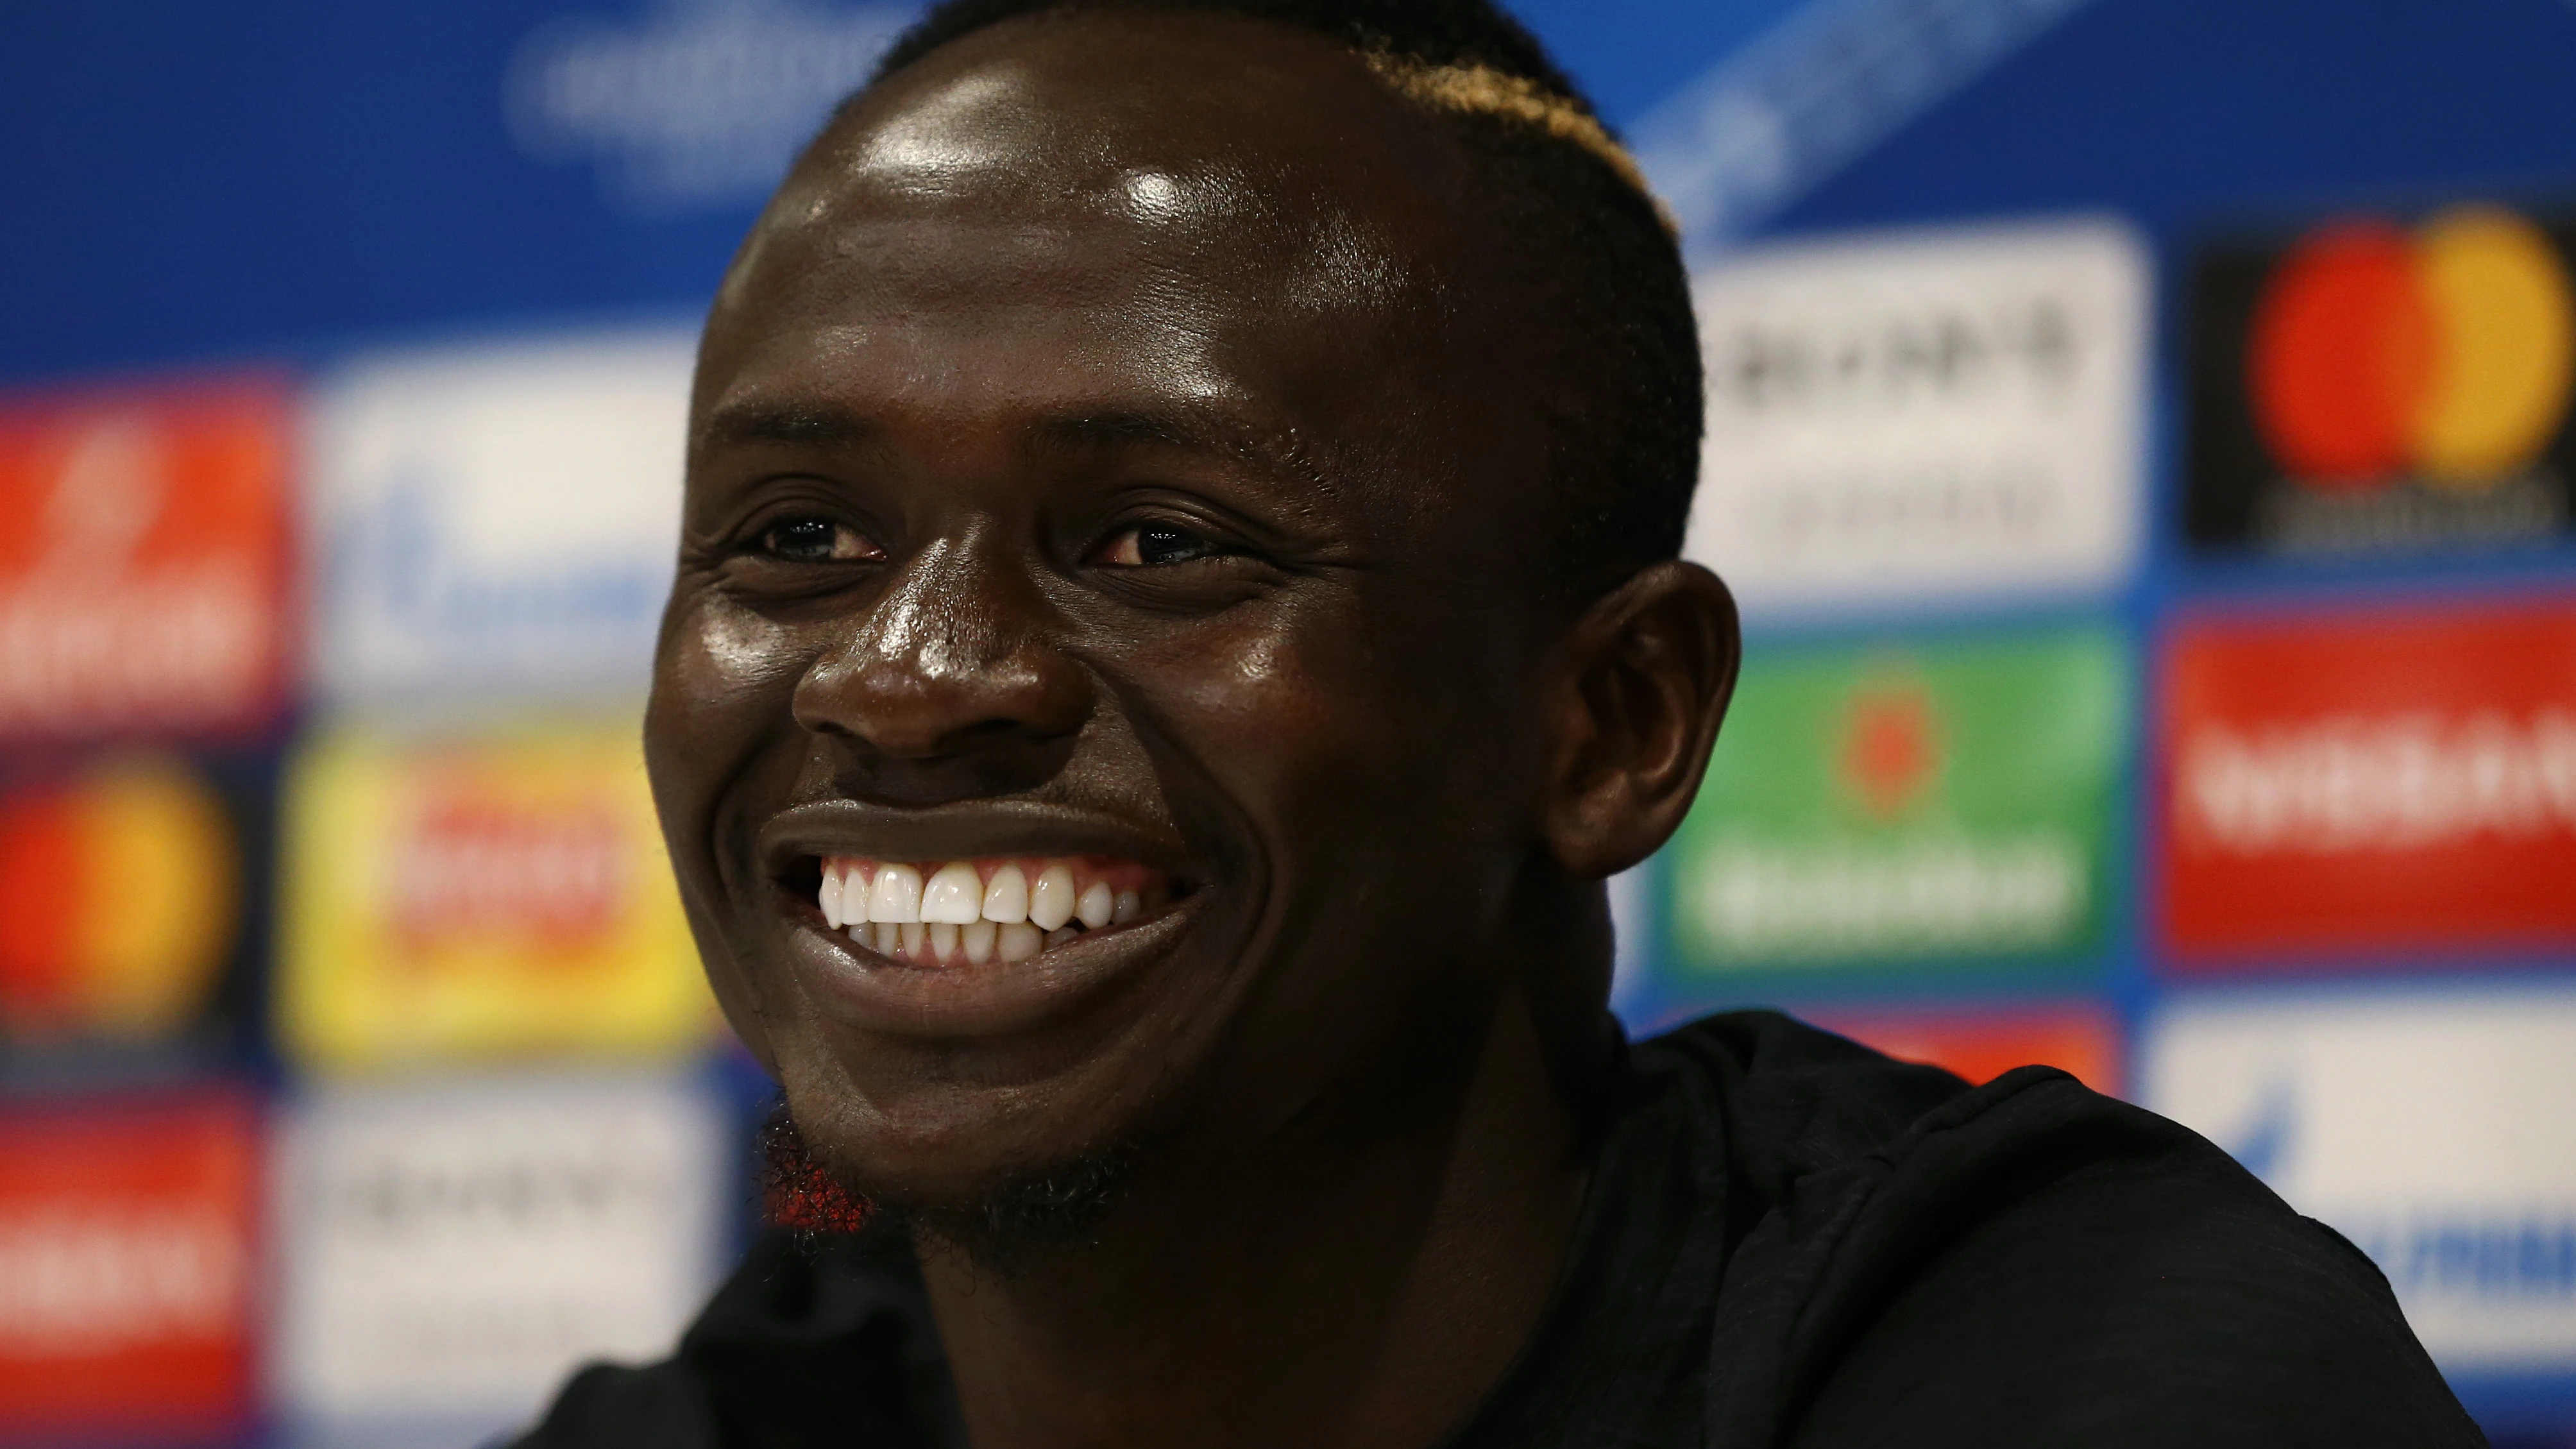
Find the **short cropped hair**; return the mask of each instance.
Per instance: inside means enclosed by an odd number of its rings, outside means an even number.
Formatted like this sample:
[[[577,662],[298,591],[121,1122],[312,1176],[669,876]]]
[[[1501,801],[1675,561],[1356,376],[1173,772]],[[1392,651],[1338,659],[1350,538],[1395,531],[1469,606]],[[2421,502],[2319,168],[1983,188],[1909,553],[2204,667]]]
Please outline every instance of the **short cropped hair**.
[[[944,0],[893,44],[869,85],[874,85],[951,42],[1006,20],[1048,12],[1124,9],[1238,16],[1314,33],[1353,50],[1396,92],[1454,137],[1481,172],[1506,222],[1498,239],[1523,249],[1523,275],[1547,279],[1543,306],[1557,313],[1559,348],[1551,357],[1545,398],[1552,444],[1548,473],[1554,504],[1534,564],[1549,590],[1586,602],[1653,562],[1679,555],[1697,474],[1704,419],[1702,363],[1684,264],[1672,224],[1615,135],[1532,35],[1488,0]]]

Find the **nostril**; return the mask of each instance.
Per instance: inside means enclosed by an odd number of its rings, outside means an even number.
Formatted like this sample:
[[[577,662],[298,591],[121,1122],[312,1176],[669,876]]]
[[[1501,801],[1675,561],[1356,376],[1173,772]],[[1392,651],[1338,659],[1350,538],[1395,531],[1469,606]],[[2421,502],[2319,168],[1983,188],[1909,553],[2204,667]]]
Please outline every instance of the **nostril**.
[[[1015,724],[956,731],[917,751],[883,748],[877,740],[842,732],[825,735],[833,786],[851,798],[890,806],[926,807],[962,800],[1026,793],[1041,788],[1059,777],[1072,761],[1078,734],[1039,736]]]
[[[868,707],[827,711],[796,711],[798,722],[816,734],[843,737],[871,752],[895,759],[926,760],[993,749],[1025,747],[1078,733],[1086,712],[976,710],[958,707],[971,701],[911,700],[868,702]]]

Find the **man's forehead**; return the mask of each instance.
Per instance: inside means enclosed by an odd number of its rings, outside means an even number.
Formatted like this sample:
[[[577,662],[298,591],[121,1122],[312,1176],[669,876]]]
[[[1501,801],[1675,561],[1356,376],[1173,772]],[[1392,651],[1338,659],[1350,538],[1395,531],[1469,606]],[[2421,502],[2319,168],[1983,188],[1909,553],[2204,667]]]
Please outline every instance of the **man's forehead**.
[[[973,224],[987,237],[1043,251],[1079,231],[1088,246],[1177,244],[1228,267],[1260,262],[1324,264],[1335,274],[1307,279],[1384,286],[1391,269],[1422,272],[1458,230],[1452,199],[1464,193],[1461,160],[1420,114],[1387,90],[1358,58],[1314,37],[1261,22],[1197,15],[1110,11],[1010,21],[951,43],[864,95],[812,150],[766,213],[732,280],[796,253],[807,268],[882,250],[889,237],[914,224]]]
[[[1122,171],[1136,164],[1178,173],[1229,157],[1250,169],[1350,179],[1353,140],[1373,141],[1372,168],[1437,166],[1444,149],[1416,111],[1392,92],[1356,53],[1324,37],[1273,23],[1223,15],[1109,8],[1034,15],[988,27],[944,46],[873,89],[852,108],[842,131],[866,162],[884,166],[1043,165],[1042,186],[1085,167]]]

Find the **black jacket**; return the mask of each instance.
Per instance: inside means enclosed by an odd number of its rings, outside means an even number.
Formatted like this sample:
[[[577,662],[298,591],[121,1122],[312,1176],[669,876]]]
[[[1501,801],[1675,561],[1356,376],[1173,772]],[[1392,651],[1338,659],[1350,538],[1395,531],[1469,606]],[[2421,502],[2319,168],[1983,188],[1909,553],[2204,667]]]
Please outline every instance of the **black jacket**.
[[[1886,1449],[1890,1446],[2414,1449],[2484,1443],[2406,1327],[2383,1277],[2338,1234],[2298,1215],[2215,1147],[2178,1125],[2093,1092],[2057,1070],[2025,1067],[1976,1090],[1937,1069],[1900,1064],[1771,1012],[1717,1015],[1631,1048],[1573,1257],[1542,1326],[1515,1366],[1446,1449]],[[906,1242],[884,1232],[804,1247],[779,1234],[763,1238],[668,1361],[643,1368],[593,1367],[576,1377],[522,1449],[931,1449],[964,1444],[940,1349]]]

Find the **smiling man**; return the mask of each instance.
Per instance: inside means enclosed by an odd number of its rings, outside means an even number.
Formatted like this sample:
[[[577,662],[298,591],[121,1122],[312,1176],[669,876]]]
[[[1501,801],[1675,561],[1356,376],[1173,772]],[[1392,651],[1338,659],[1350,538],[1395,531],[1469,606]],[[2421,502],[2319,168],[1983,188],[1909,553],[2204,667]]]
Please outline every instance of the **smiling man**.
[[[1733,684],[1737,632],[1723,586],[1677,555],[1699,450],[1699,360],[1678,251],[1632,165],[1527,35],[1478,0],[1146,3],[957,0],[926,19],[803,157],[741,250],[708,320],[696,383],[684,535],[646,734],[653,779],[690,916],[723,1007],[792,1110],[778,1138],[794,1216],[841,1230],[767,1237],[666,1364],[585,1372],[526,1441],[531,1446],[1532,1446],[2476,1443],[2369,1265],[2188,1133],[2035,1068],[1977,1090],[1763,1013],[1717,1018],[1632,1048],[1604,1009],[1613,942],[1602,880],[1650,854],[1687,811]]]

